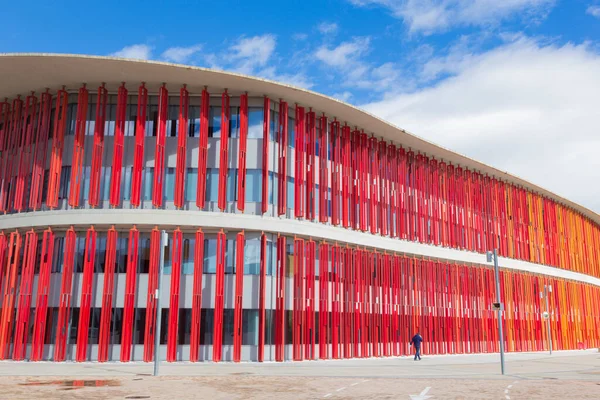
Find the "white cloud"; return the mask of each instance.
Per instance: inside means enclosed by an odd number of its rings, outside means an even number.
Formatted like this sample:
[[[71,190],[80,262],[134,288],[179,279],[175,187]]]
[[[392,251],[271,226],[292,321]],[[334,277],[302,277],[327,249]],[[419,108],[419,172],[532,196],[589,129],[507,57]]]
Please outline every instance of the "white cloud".
[[[197,53],[202,49],[202,45],[198,44],[193,46],[185,47],[171,47],[166,50],[161,54],[161,58],[167,61],[170,61],[178,63],[184,63],[188,61],[193,55]]]
[[[399,75],[396,66],[391,62],[376,66],[365,61],[364,56],[370,51],[370,38],[366,37],[357,37],[349,41],[341,43],[335,47],[331,48],[327,45],[323,45],[318,48],[315,53],[315,58],[329,68],[329,72],[332,72],[341,74],[341,80],[337,79],[336,85],[339,86],[370,90],[379,92],[388,90],[391,84],[396,81]]]
[[[356,6],[364,6],[377,5],[389,9],[394,16],[403,20],[408,25],[410,32],[422,32],[426,34],[446,30],[453,26],[486,26],[497,23],[510,17],[517,16],[523,18],[543,18],[553,6],[556,0],[348,0]]]
[[[147,60],[152,57],[152,47],[144,44],[134,44],[136,45],[127,46],[118,51],[114,53],[110,54],[110,56],[117,57],[135,59],[140,59]]]
[[[338,24],[334,23],[323,22],[319,24],[317,28],[321,34],[333,34],[337,32],[338,30]]]
[[[318,48],[315,54],[316,58],[327,65],[334,67],[348,68],[352,68],[359,58],[369,50],[369,45],[370,39],[367,37],[357,37],[351,41],[342,43],[336,47],[330,49],[328,46],[324,45]]]
[[[586,13],[593,16],[597,18],[600,18],[600,6],[596,5],[592,5],[587,8]]]
[[[257,72],[256,75],[274,81],[283,83],[294,86],[308,89],[312,87],[313,85],[312,81],[302,72],[298,72],[293,74],[278,73],[275,67],[268,67],[264,69]]]
[[[303,41],[307,39],[308,37],[308,35],[304,33],[297,33],[293,35],[292,34],[292,39],[298,41]]]
[[[345,92],[338,93],[334,93],[332,96],[332,97],[344,102],[348,102],[352,97],[353,96],[351,92],[347,91],[343,91]]]
[[[384,100],[366,105],[366,109],[395,124],[429,140],[524,178],[600,212],[600,202],[596,183],[600,181],[600,136],[597,131],[600,119],[600,55],[586,45],[543,45],[532,39],[523,38],[478,55],[464,53],[467,63],[457,59],[457,67],[450,69],[453,76],[443,80],[435,85],[412,93],[388,94]]]
[[[266,34],[261,36],[245,37],[240,38],[237,43],[230,47],[230,51],[226,58],[229,61],[236,64],[235,69],[239,72],[248,74],[252,74],[256,67],[264,67],[273,54],[276,46],[276,39],[274,35]]]

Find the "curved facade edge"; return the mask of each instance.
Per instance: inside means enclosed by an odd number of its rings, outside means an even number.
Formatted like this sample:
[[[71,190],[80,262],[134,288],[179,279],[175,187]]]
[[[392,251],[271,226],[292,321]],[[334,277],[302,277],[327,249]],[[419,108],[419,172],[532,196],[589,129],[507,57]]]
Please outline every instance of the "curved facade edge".
[[[155,210],[134,209],[130,210],[118,209],[99,209],[95,210],[78,210],[46,211],[23,213],[0,218],[0,228],[5,230],[56,227],[84,226],[127,227],[135,226],[151,228],[157,226],[164,228],[195,228],[199,226],[203,228],[242,230],[299,236],[336,242],[340,242],[358,246],[422,257],[479,265],[486,265],[485,254],[465,251],[373,235],[369,233],[358,232],[329,225],[317,224],[307,221],[239,214],[224,214],[220,212]],[[499,257],[499,267],[507,269],[543,275],[585,283],[600,287],[600,279],[580,273],[504,257]]]

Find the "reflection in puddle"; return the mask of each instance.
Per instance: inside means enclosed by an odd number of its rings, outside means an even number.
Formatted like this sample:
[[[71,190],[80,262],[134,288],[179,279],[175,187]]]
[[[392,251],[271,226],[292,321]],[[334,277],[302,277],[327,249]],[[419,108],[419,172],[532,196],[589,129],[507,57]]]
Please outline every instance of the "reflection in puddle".
[[[122,384],[117,380],[55,380],[53,381],[35,381],[20,383],[20,385],[25,386],[42,386],[55,385],[62,386],[61,390],[70,390],[77,389],[83,387],[96,387],[115,386],[119,386]]]

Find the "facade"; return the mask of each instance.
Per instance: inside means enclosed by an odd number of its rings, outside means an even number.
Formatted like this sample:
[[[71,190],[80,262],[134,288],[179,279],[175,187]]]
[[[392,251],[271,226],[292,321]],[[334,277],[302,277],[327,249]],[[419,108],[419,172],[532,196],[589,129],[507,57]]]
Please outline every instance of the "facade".
[[[0,111],[0,291],[0,359],[40,361],[152,361],[156,334],[160,336],[160,354],[168,361],[277,361],[396,356],[409,354],[408,342],[416,330],[423,334],[425,354],[481,353],[499,351],[493,268],[486,261],[485,252],[498,248],[506,351],[543,351],[549,347],[543,312],[549,313],[553,350],[600,347],[600,216],[537,186],[427,142],[351,106],[311,92],[245,76],[170,64],[94,57],[47,55],[4,55],[0,57]],[[159,299],[160,230],[169,233]],[[156,312],[161,311],[161,327],[156,326]]]

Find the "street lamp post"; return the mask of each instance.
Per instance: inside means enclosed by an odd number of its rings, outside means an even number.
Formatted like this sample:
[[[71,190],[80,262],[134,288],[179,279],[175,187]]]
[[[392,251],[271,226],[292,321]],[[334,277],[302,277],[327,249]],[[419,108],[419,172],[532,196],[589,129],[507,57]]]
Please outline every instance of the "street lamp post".
[[[162,230],[160,234],[160,247],[159,270],[157,288],[155,294],[157,305],[156,304],[155,325],[154,368],[153,375],[158,377],[159,371],[160,344],[161,328],[161,318],[162,314],[161,305],[161,294],[162,279],[164,271],[165,248],[168,243],[168,235],[165,230]]]
[[[549,302],[549,298],[548,300],[549,295],[552,291],[552,285],[544,285],[544,291],[539,293],[541,297],[545,298],[546,307],[546,311],[543,316],[546,320],[547,326],[547,332],[549,352],[550,356],[552,353],[552,347],[551,326],[550,317]]]
[[[494,249],[493,252],[489,251],[486,254],[488,263],[493,261],[494,265],[495,278],[496,290],[496,295],[497,303],[493,305],[497,312],[498,322],[498,326],[500,350],[501,366],[501,372],[503,376],[505,374],[504,353],[503,325],[502,320],[502,304],[500,296],[500,286],[499,275],[498,260],[497,249]]]

